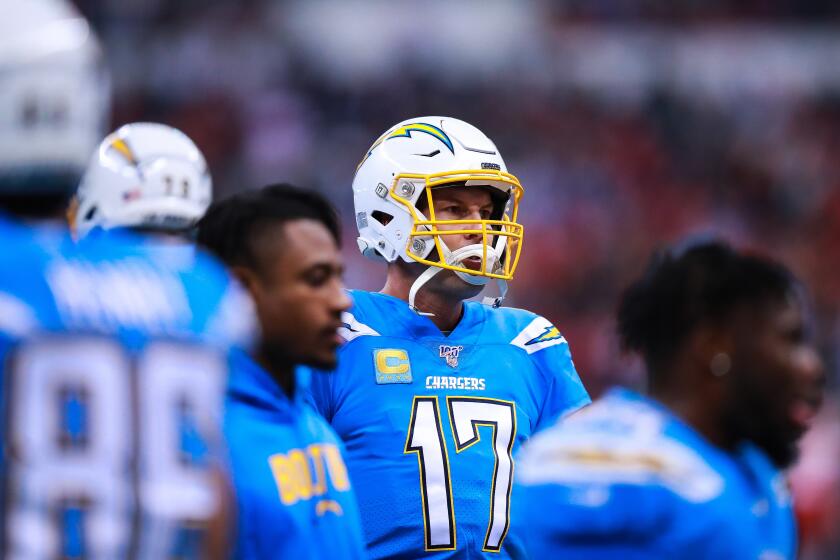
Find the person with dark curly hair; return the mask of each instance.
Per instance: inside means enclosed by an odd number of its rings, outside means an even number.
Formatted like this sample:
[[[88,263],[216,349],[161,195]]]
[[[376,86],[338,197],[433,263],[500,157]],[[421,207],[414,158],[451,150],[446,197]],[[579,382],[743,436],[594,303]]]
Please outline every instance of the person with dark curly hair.
[[[614,389],[590,407],[534,439],[523,451],[517,472],[523,498],[515,518],[529,527],[529,548],[534,558],[656,558],[661,559],[756,558],[793,559],[796,552],[796,533],[783,471],[796,459],[797,443],[819,408],[824,380],[821,361],[808,335],[801,287],[785,267],[763,257],[737,251],[720,242],[707,241],[681,249],[662,252],[653,258],[645,274],[625,291],[618,312],[618,335],[625,348],[640,355],[648,372],[649,394],[645,396],[626,389]]]

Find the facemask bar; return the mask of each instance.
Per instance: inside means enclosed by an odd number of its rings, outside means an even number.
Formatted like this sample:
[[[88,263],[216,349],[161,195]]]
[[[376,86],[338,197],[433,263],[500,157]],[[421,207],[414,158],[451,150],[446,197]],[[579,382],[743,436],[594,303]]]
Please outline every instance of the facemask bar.
[[[520,257],[524,230],[523,226],[517,223],[519,201],[524,191],[516,177],[504,172],[493,170],[465,170],[426,175],[416,174],[402,174],[395,177],[390,193],[395,200],[405,206],[413,216],[414,222],[407,239],[406,254],[415,261],[431,266],[475,276],[504,280],[512,279]],[[509,197],[500,219],[446,220],[437,220],[434,213],[433,188],[447,186],[454,183],[508,189]],[[451,235],[473,235],[481,233],[481,271],[445,262],[450,251],[444,250],[442,236]],[[422,196],[427,196],[429,219],[418,211],[415,204],[399,193],[406,194],[405,180],[423,179],[424,184]],[[418,240],[426,244],[431,238],[439,255],[437,261],[418,256],[423,250],[411,250]],[[463,227],[451,230],[440,230],[441,225]],[[470,229],[466,226],[478,226],[478,229]],[[493,253],[488,256],[488,247]]]

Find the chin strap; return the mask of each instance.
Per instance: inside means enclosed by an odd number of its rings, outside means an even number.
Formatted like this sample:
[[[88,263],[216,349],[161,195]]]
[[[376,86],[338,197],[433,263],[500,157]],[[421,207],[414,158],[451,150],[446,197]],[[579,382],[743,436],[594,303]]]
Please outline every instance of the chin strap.
[[[490,272],[495,266],[497,259],[495,250],[491,247],[487,247],[487,258],[484,260],[484,252],[481,245],[476,244],[463,247],[454,251],[450,251],[446,245],[441,239],[441,245],[444,255],[445,262],[452,266],[459,266],[463,267],[463,260],[470,257],[478,257],[484,264],[485,268],[485,272]],[[486,285],[491,278],[467,273],[460,271],[454,271],[457,276],[466,283],[479,286]]]
[[[500,307],[502,302],[506,296],[508,290],[508,286],[506,280],[497,279],[497,286],[499,291],[499,295],[497,297],[487,296],[483,298],[482,303],[490,306],[494,308]]]
[[[423,312],[416,308],[414,304],[415,302],[416,296],[421,287],[433,278],[433,277],[444,269],[433,266],[429,266],[415,281],[410,288],[408,302],[410,308],[419,315],[428,316],[434,316],[434,314]]]
[[[484,252],[481,245],[474,245],[463,247],[455,251],[449,251],[445,244],[441,242],[447,257],[448,264],[464,266],[461,264],[465,258],[472,256],[480,258],[484,262],[485,270],[488,272],[496,268],[499,261],[499,256],[503,250],[505,238],[500,246],[502,249],[487,246],[486,259],[483,258]],[[500,307],[502,302],[506,296],[508,289],[507,281],[500,279],[496,279],[499,295],[495,297],[487,296],[482,299],[482,303],[496,308]],[[470,284],[484,286],[491,280],[491,278],[482,276],[477,276],[458,271],[454,273],[459,276],[462,280]]]
[[[429,266],[415,281],[410,288],[408,302],[410,309],[416,313],[423,316],[434,316],[434,314],[420,311],[415,305],[416,296],[420,289],[437,274],[445,269],[437,267]],[[482,299],[483,304],[496,308],[500,307],[508,291],[508,285],[505,280],[497,279],[496,281],[499,293],[497,297],[487,296]]]
[[[420,311],[415,305],[416,296],[420,289],[436,275],[444,269],[436,266],[429,266],[415,281],[410,288],[408,302],[410,308],[419,315],[428,316],[434,316],[434,314]],[[475,245],[463,247],[455,251],[450,251],[441,239],[441,246],[447,263],[454,266],[462,266],[462,260],[473,255],[482,259],[483,251],[480,245]],[[497,278],[499,295],[495,297],[488,296],[482,299],[483,304],[498,308],[504,299],[508,290],[507,282]],[[483,286],[489,282],[490,278],[472,275],[458,271],[454,271],[462,280],[470,284]],[[488,260],[492,259],[492,262],[497,262],[497,251],[488,246],[487,251]]]

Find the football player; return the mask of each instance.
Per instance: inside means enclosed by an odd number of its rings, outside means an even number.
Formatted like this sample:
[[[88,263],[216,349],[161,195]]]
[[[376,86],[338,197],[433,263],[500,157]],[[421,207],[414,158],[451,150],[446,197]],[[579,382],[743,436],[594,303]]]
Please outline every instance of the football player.
[[[199,223],[198,241],[221,258],[253,296],[264,336],[254,353],[237,355],[228,391],[225,424],[238,503],[239,527],[235,558],[260,560],[270,558],[319,559],[365,558],[364,546],[356,501],[342,456],[342,445],[328,424],[303,398],[309,372],[297,367],[300,363],[322,368],[334,368],[341,312],[347,309],[350,301],[343,290],[338,221],[332,208],[321,196],[286,185],[272,185],[257,191],[246,192],[215,203]]]
[[[649,377],[650,396],[618,388],[563,424],[539,435],[523,449],[517,474],[521,500],[516,506],[515,523],[526,527],[533,558],[595,559],[620,558],[692,560],[717,558],[792,559],[796,557],[795,529],[786,482],[780,470],[790,465],[797,453],[797,441],[807,428],[819,405],[823,380],[822,364],[807,334],[799,288],[785,267],[763,258],[740,253],[719,242],[707,241],[682,250],[666,252],[653,259],[646,273],[625,292],[618,314],[619,335],[626,347],[642,355]]]
[[[128,228],[148,233],[190,237],[196,223],[210,205],[212,194],[212,183],[204,157],[192,140],[179,130],[166,125],[155,123],[133,123],[122,126],[103,140],[92,157],[68,212],[71,227],[80,239],[97,229],[108,230],[119,228]]]
[[[81,250],[61,222],[63,211],[102,132],[101,124],[108,105],[97,44],[86,21],[60,0],[0,0],[0,229],[0,408],[4,412],[0,432],[0,558],[27,560],[59,558],[221,558],[225,556],[224,495],[214,468],[229,346],[248,343],[253,322],[248,299],[218,264],[203,256],[188,267],[164,264],[133,239],[120,236],[94,241]]]
[[[499,307],[522,248],[523,226],[516,221],[523,190],[518,179],[509,173],[494,143],[473,125],[450,117],[423,117],[400,122],[379,137],[365,154],[353,182],[359,248],[364,255],[388,263],[385,285],[380,293],[352,291],[353,308],[344,314],[338,372],[313,377],[312,397],[346,444],[350,475],[356,485],[369,554],[374,558],[515,557],[522,554],[522,536],[509,528],[510,506],[518,497],[512,490],[515,451],[534,433],[590,402],[575,370],[565,338],[547,319],[523,310]],[[479,294],[491,279],[499,283],[499,296],[482,302],[464,301]]]

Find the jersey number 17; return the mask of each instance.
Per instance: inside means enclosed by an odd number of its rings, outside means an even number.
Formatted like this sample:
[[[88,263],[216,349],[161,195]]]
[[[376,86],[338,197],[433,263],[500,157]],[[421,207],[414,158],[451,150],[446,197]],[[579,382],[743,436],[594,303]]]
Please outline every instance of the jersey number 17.
[[[484,551],[499,552],[509,527],[510,499],[513,474],[512,448],[516,432],[515,403],[498,399],[448,396],[446,401],[456,452],[461,453],[480,441],[479,426],[490,426],[493,432],[492,444],[495,460],[490,499],[490,516],[483,547]],[[437,396],[415,396],[404,453],[417,453],[420,472],[420,485],[424,517],[425,545],[426,551],[454,550],[457,545],[449,461]]]

